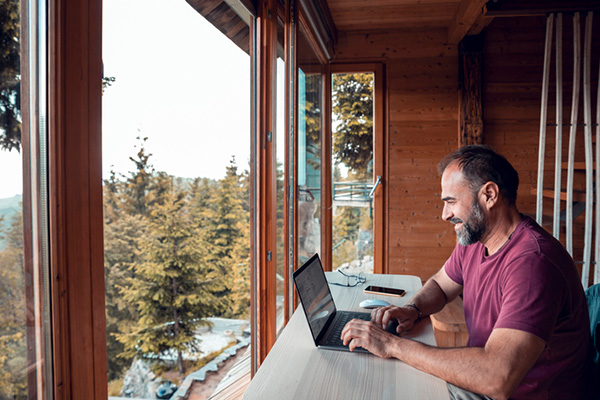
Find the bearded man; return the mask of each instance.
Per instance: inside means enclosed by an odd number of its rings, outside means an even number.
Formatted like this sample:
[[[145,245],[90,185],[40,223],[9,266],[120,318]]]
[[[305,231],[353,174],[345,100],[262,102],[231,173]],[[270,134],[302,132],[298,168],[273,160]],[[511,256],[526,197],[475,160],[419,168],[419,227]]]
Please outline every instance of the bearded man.
[[[447,381],[451,399],[587,399],[591,379],[591,344],[587,303],[575,264],[563,246],[530,218],[519,213],[516,205],[518,174],[507,160],[486,146],[466,146],[446,156],[439,165],[444,206],[442,217],[453,224],[459,241],[452,254],[443,266],[404,307],[390,306],[373,310],[371,322],[354,320],[347,324],[342,333],[342,340],[352,349],[362,347],[381,357],[388,358],[395,357],[414,367]],[[433,347],[388,333],[384,329],[391,320],[398,320],[398,334],[410,329],[423,318],[438,311],[462,293],[466,322],[469,333],[468,347],[445,349]]]

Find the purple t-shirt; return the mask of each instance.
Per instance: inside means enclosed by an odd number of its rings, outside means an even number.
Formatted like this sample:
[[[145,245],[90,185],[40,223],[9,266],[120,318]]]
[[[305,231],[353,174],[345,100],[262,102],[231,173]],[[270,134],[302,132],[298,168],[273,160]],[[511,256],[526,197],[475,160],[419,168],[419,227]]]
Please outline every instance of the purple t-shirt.
[[[529,217],[524,216],[507,244],[493,255],[486,256],[485,248],[481,243],[465,246],[458,244],[445,265],[445,271],[452,280],[463,286],[464,311],[469,337],[467,346],[484,347],[494,328],[510,328],[532,333],[546,342],[546,348],[511,398],[516,399],[582,399],[589,383],[590,357],[592,353],[587,304],[577,270],[571,257],[561,244]]]

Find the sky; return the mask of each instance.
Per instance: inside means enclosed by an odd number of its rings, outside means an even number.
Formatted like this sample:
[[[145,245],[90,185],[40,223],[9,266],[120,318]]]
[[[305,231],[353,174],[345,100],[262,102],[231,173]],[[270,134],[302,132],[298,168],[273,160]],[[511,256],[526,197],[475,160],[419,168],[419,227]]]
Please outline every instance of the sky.
[[[180,177],[206,177],[216,179],[223,177],[233,155],[240,170],[248,168],[250,145],[250,57],[209,23],[184,0],[104,0],[103,43],[104,76],[116,78],[112,86],[106,89],[103,99],[103,175],[107,178],[111,169],[123,174],[135,168],[129,158],[137,152],[137,136],[148,137],[145,147],[153,155],[150,160],[156,169]]]
[[[103,0],[103,52],[104,76],[116,78],[103,96],[103,176],[107,178],[112,170],[123,175],[135,168],[129,158],[137,153],[139,143],[137,137],[148,137],[145,147],[152,156],[150,161],[157,170],[181,177],[204,177],[219,179],[223,177],[230,159],[235,156],[239,170],[248,169],[250,146],[250,57],[209,23],[184,0]],[[20,153],[0,151],[0,170],[12,172],[1,174],[0,199],[22,193],[22,174]]]

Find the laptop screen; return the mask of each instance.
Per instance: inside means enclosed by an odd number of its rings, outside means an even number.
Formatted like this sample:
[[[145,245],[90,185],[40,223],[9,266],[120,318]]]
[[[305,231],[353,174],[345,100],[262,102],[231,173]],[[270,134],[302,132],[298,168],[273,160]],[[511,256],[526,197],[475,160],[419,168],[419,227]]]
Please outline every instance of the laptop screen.
[[[295,285],[309,323],[312,334],[316,342],[328,320],[336,311],[335,307],[318,254],[315,254],[296,271],[293,274]]]

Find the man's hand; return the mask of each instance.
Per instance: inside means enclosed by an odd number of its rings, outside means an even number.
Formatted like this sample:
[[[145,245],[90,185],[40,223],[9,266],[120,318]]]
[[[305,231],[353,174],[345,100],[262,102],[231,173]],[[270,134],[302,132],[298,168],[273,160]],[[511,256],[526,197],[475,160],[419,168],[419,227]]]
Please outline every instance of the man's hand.
[[[418,317],[418,312],[412,307],[404,307],[389,306],[385,307],[377,308],[371,312],[371,321],[375,323],[379,327],[385,330],[390,322],[394,320],[398,321],[397,333],[400,334],[413,328],[414,324]]]
[[[348,345],[351,352],[358,347],[364,348],[370,352],[382,358],[393,358],[393,344],[394,340],[399,340],[399,338],[384,330],[372,321],[365,321],[357,319],[352,319],[344,328],[341,335],[344,345]]]

